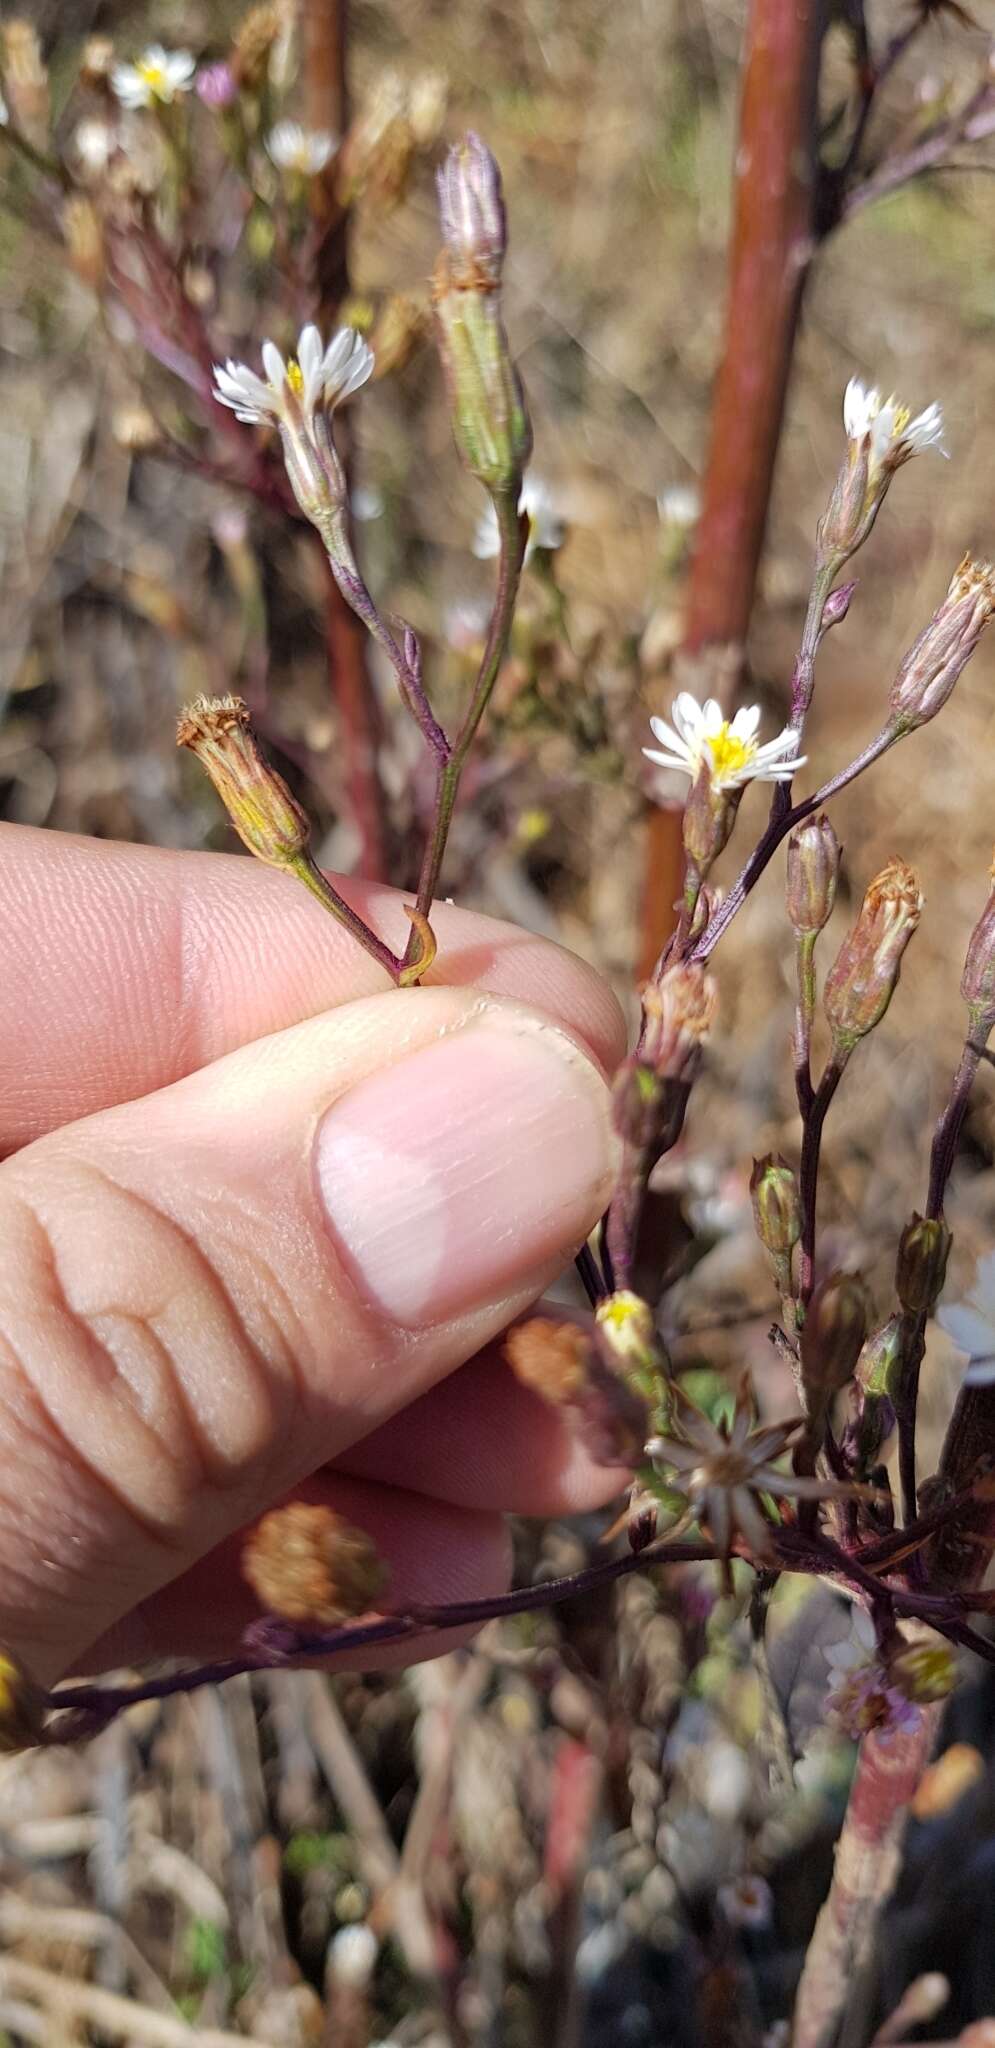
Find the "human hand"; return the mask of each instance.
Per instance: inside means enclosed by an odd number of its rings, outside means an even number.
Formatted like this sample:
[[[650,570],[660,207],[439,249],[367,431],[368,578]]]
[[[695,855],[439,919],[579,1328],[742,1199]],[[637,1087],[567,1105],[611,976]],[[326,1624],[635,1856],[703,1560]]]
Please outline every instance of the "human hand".
[[[624,1050],[622,1020],[611,993],[591,970],[555,946],[478,915],[436,905],[440,958],[433,986],[401,992],[288,878],[239,858],[119,846],[0,826],[0,914],[4,935],[0,1056],[0,1636],[47,1685],[74,1666],[95,1669],[170,1654],[224,1657],[258,1609],[240,1573],[241,1532],[278,1500],[324,1501],[371,1534],[389,1567],[391,1604],[483,1597],[507,1581],[506,1511],[548,1515],[596,1506],[617,1491],[617,1477],[592,1464],[554,1412],[517,1384],[490,1341],[552,1281],[596,1222],[610,1194],[613,1145],[605,1078]],[[374,886],[346,884],[351,901],[394,941],[407,933],[400,895]]]

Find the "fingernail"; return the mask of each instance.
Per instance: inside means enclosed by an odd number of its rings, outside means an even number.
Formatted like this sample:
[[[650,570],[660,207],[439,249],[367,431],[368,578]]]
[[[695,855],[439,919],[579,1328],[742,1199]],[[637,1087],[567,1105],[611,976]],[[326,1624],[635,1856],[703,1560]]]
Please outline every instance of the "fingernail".
[[[519,1287],[571,1252],[596,1222],[609,1197],[614,1153],[606,1087],[591,1063],[565,1035],[539,1020],[491,1010],[460,1030],[363,1081],[333,1105],[318,1128],[315,1157],[318,1186],[332,1231],[360,1293],[394,1322],[414,1328],[440,1322]]]

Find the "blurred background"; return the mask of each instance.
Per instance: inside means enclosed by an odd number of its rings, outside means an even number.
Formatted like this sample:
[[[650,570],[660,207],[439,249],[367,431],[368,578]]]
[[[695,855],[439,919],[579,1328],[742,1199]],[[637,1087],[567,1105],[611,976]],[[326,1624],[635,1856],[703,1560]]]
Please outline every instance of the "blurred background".
[[[52,2044],[211,2041],[386,2043],[775,2042],[824,1887],[853,1753],[819,1724],[827,1645],[849,1625],[832,1594],[780,1591],[772,1667],[794,1749],[808,1758],[792,1782],[758,1761],[759,1694],[747,1627],[704,1569],[485,1630],[478,1651],[391,1680],[281,1675],[134,1714],[83,1752],[4,1762],[0,1779],[0,2041]],[[339,269],[341,314],[371,334],[382,370],[349,417],[356,544],[370,586],[422,636],[430,693],[444,711],[465,692],[482,638],[494,564],[474,553],[483,496],[458,464],[429,319],[429,280],[438,245],[433,173],[444,146],[472,124],[502,163],[511,231],[505,314],[535,423],[534,463],[560,543],[529,563],[514,638],[449,849],[445,892],[560,939],[603,969],[633,1016],[653,796],[641,748],[676,685],[724,313],[746,7],[741,0],[355,0],[349,22],[348,274]],[[177,710],[199,691],[241,691],[314,819],[323,864],[410,883],[428,804],[425,770],[388,676],[372,663],[361,718],[375,771],[357,786],[353,703],[329,659],[328,586],[310,533],[239,487],[238,464],[206,442],[204,408],[144,350],[136,320],[106,299],[108,245],[49,198],[44,175],[7,148],[0,219],[0,811],[22,824],[170,846],[232,850],[231,829],[174,734]],[[994,551],[995,149],[963,145],[945,172],[904,185],[829,235],[812,266],[791,381],[742,687],[779,728],[808,594],[814,533],[843,452],[842,391],[851,374],[946,412],[948,461],[929,453],[899,475],[865,552],[849,620],[826,643],[806,740],[810,774],[822,781],[876,730],[897,661],[938,604],[962,554]],[[841,936],[869,878],[894,854],[921,869],[928,907],[885,1027],[865,1047],[832,1112],[823,1195],[827,1255],[861,1265],[886,1313],[895,1238],[923,1184],[929,1134],[964,1032],[956,984],[992,862],[995,641],[983,644],[944,715],[835,804],[847,868],[831,936]],[[665,1311],[698,1398],[721,1404],[730,1368],[748,1361],[769,1404],[786,1402],[765,1336],[773,1304],[748,1210],[751,1158],[798,1144],[789,1066],[791,969],[777,861],[720,954],[721,1021],[684,1145],[657,1187],[675,1287]],[[921,1970],[947,1971],[952,2001],[926,2030],[939,2039],[995,2008],[992,1687],[975,1678],[949,1712],[947,1778],[930,1780],[911,1838],[909,1867],[847,2040],[855,2048]],[[178,282],[218,352],[255,360],[264,334],[286,346],[309,313],[307,197],[265,179],[232,224],[220,135],[197,109],[197,215]],[[51,3],[29,10],[49,70],[58,148],[88,192],[80,121],[100,119],[101,87],[77,82],[86,39],[105,36],[129,60],[151,39],[220,60],[246,18],[230,6]],[[984,75],[993,19],[922,0],[924,21],[873,111],[874,148],[908,148]],[[995,1119],[983,1076],[949,1205],[955,1294],[992,1238]],[[520,1530],[521,1577],[580,1567],[602,1534],[601,1523]],[[856,11],[844,0],[826,32],[820,102],[829,130],[853,89]],[[956,1363],[938,1338],[924,1370],[925,1470],[949,1410]],[[271,8],[283,38],[278,113],[307,119],[293,11]],[[765,796],[751,790],[721,870],[727,882],[762,825]],[[871,0],[878,49],[915,19],[909,0]]]

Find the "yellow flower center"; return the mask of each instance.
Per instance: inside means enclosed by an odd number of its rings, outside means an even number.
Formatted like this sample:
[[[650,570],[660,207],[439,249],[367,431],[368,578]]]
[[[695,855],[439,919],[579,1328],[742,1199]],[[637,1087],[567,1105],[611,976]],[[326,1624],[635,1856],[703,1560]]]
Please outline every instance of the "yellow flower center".
[[[892,430],[892,439],[896,441],[901,439],[911,419],[911,409],[907,406],[897,407]]]
[[[138,73],[143,82],[155,96],[161,96],[168,90],[166,75],[162,66],[156,63],[140,62],[135,66]]]
[[[715,784],[720,785],[741,773],[754,760],[757,750],[756,741],[745,741],[732,734],[729,723],[725,721],[717,734],[708,737],[706,745],[710,759],[712,778]]]
[[[302,398],[304,390],[304,378],[299,364],[296,359],[290,358],[287,363],[286,370],[286,380],[290,388],[297,398]]]

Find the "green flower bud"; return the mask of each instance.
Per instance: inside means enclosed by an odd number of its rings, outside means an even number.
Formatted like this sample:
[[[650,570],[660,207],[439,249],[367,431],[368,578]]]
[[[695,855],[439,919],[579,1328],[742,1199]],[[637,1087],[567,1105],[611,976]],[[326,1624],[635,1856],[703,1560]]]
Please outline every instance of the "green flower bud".
[[[861,1277],[840,1271],[831,1275],[817,1287],[807,1308],[800,1339],[802,1378],[814,1408],[823,1405],[852,1378],[866,1337],[870,1305],[867,1289]]]
[[[858,1379],[868,1395],[893,1399],[896,1392],[902,1353],[901,1340],[901,1316],[894,1315],[868,1338],[862,1348],[856,1369]]]
[[[908,1643],[888,1660],[889,1679],[907,1699],[921,1706],[947,1698],[956,1686],[958,1675],[957,1659],[954,1651],[943,1639]]]
[[[913,1314],[927,1313],[932,1310],[943,1288],[952,1235],[942,1220],[922,1217],[915,1213],[902,1232],[897,1255],[895,1281],[897,1295],[903,1308]]]
[[[439,345],[450,398],[456,444],[467,468],[492,492],[517,493],[533,440],[523,390],[511,358],[500,309],[500,281],[506,243],[504,210],[498,164],[477,137],[470,135],[450,154],[438,177],[444,245],[436,266],[433,295]]]
[[[801,1237],[801,1214],[796,1175],[781,1155],[768,1155],[754,1163],[750,1183],[750,1190],[755,1225],[758,1236],[767,1251],[776,1256],[789,1253]]]

